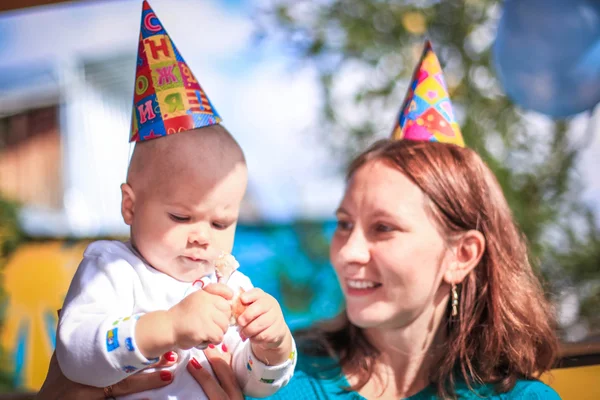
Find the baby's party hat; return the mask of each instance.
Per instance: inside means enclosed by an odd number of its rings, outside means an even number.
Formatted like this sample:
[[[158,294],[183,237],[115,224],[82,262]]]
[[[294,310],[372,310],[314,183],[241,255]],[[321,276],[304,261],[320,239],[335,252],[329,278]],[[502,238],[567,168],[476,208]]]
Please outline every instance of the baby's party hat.
[[[130,142],[143,141],[216,124],[222,120],[202,88],[148,2],[144,0],[143,5],[136,69]]]

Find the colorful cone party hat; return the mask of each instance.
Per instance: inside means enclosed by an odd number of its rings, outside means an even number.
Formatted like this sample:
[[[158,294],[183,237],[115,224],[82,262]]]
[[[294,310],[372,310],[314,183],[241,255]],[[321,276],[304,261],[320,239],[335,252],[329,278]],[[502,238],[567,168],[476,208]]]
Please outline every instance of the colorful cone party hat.
[[[146,0],[144,0],[142,13],[136,72],[130,142],[147,140],[216,124],[222,121],[220,117],[158,18]]]
[[[464,141],[459,127],[456,121],[440,64],[429,40],[427,40],[421,57],[415,70],[409,90],[402,106],[391,137],[396,140],[435,141],[455,144],[464,148]]]

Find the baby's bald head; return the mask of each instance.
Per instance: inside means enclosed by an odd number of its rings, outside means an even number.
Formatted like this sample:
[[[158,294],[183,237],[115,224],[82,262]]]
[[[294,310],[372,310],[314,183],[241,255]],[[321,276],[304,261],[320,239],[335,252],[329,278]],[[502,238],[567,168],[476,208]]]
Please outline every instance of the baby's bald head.
[[[242,150],[226,129],[219,125],[178,133],[136,144],[128,172],[127,183],[121,185],[122,198],[121,209],[124,222],[131,227],[131,242],[149,264],[158,270],[182,281],[190,282],[213,271],[215,266],[211,262],[221,251],[230,252],[233,246],[234,234],[247,184],[247,168]]]
[[[227,174],[231,170],[240,164],[245,166],[245,157],[239,145],[227,130],[222,125],[214,125],[189,131],[173,134],[168,136],[137,143],[134,150],[127,175],[127,182],[139,195],[150,189],[164,190],[166,186],[183,182],[190,184],[199,180],[206,181],[215,181]]]

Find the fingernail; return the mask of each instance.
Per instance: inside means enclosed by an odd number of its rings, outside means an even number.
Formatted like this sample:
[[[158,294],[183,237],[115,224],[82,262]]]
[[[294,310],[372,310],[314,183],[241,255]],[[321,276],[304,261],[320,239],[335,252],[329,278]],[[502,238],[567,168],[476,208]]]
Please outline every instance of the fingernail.
[[[169,371],[161,371],[160,374],[160,379],[163,381],[171,381],[172,379],[172,373]]]
[[[209,346],[208,347],[212,349],[216,348],[215,347],[213,344],[209,344]]]
[[[174,352],[171,351],[164,354],[164,357],[167,361],[172,362],[176,360]]]
[[[202,367],[199,362],[198,362],[196,358],[192,358],[190,362],[195,369],[202,369]]]
[[[227,350],[228,350],[226,345],[223,343],[221,347],[223,352],[227,352]]]

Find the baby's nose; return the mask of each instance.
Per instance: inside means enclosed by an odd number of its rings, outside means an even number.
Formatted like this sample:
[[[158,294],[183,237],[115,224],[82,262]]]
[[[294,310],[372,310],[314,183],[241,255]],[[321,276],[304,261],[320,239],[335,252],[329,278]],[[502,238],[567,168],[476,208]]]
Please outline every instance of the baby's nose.
[[[209,234],[200,229],[196,229],[192,231],[191,231],[188,236],[188,242],[192,244],[197,244],[202,246],[205,245],[209,244],[210,239]]]

